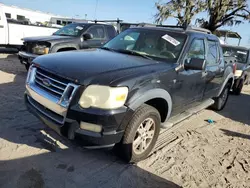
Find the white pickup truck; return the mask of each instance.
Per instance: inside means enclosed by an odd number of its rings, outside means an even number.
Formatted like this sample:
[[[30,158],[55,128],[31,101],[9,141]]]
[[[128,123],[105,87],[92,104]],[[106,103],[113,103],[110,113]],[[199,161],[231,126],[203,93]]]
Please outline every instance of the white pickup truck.
[[[3,11],[0,6],[0,47],[11,47],[20,48],[23,44],[22,38],[26,37],[41,36],[45,36],[52,35],[56,30],[57,32],[58,28],[56,28],[41,26],[35,25],[25,24],[12,19],[7,19],[4,11]]]

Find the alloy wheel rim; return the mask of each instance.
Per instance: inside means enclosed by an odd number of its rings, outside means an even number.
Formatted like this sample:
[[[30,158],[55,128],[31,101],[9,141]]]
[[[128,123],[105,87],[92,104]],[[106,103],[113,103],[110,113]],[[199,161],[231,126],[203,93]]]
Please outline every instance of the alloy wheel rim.
[[[147,150],[151,143],[153,139],[155,132],[155,121],[151,118],[147,118],[140,124],[136,132],[136,134],[133,143],[133,150],[135,154],[139,155],[143,153]]]

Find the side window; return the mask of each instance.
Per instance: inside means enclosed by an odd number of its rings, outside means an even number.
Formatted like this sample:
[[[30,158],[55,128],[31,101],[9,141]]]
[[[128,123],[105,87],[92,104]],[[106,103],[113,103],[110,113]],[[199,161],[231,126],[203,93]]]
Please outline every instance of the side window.
[[[105,37],[104,27],[102,26],[91,26],[87,32],[93,35],[93,39],[104,39]]]
[[[8,17],[10,19],[11,18],[11,14],[9,13],[5,13],[7,19]]]
[[[207,65],[214,65],[218,63],[219,63],[219,59],[218,48],[217,43],[214,41],[208,41],[208,48],[207,61]]]
[[[113,26],[106,26],[108,37],[111,39],[116,36],[116,32]]]
[[[190,48],[187,54],[186,60],[187,59],[195,58],[200,59],[205,59],[205,47],[204,40],[200,39],[195,39],[192,43]]]
[[[25,16],[19,15],[17,15],[17,20],[23,21],[24,19],[25,21]]]

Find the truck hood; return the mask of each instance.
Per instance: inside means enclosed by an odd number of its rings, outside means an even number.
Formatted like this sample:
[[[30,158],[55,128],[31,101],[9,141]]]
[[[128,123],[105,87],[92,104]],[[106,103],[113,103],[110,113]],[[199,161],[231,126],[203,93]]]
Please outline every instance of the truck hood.
[[[116,75],[111,79],[117,79],[125,76],[132,73],[143,71],[151,72],[153,65],[159,65],[157,61],[145,59],[144,58],[135,56],[122,54],[99,49],[89,49],[91,50],[77,51],[73,51],[50,54],[42,56],[37,57],[34,61],[35,64],[49,71],[68,79],[75,81],[84,85],[86,84],[87,79],[92,78],[96,80],[98,76],[102,77],[101,83],[113,81],[109,78],[109,75]],[[108,76],[104,76],[105,73]],[[103,80],[103,78],[107,80]]]
[[[75,37],[67,36],[62,36],[54,35],[50,35],[52,36],[47,36],[31,37],[27,37],[23,39],[25,43],[26,42],[44,42],[42,41],[48,42],[55,41],[59,41],[63,40],[62,41],[75,39]]]

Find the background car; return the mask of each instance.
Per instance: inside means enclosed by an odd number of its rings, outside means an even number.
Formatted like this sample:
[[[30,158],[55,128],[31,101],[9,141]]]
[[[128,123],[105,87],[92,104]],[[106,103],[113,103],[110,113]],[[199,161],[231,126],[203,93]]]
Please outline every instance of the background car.
[[[234,86],[233,84],[232,90],[234,94],[239,95],[245,83],[249,83],[250,75],[250,67],[249,48],[239,46],[223,45],[222,46],[224,59],[227,64],[235,64],[234,77],[235,77]]]

